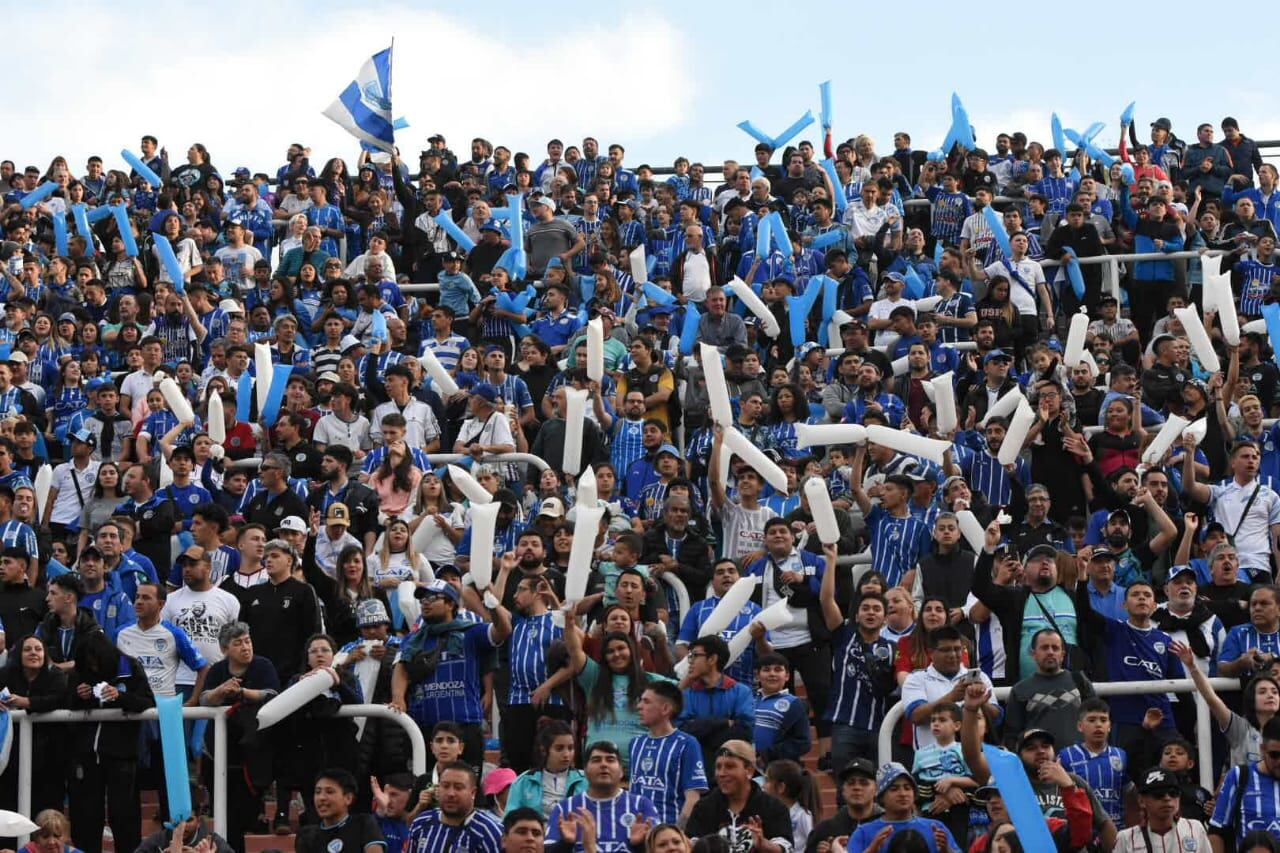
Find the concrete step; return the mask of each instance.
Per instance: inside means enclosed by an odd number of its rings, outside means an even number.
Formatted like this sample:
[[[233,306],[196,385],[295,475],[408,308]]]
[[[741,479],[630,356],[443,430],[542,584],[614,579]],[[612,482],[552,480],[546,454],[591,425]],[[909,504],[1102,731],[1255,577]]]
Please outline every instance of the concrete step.
[[[245,846],[245,853],[261,853],[268,850],[279,850],[285,853],[293,853],[295,846],[295,834],[283,835],[272,834],[266,835],[254,835],[246,834],[244,838]]]

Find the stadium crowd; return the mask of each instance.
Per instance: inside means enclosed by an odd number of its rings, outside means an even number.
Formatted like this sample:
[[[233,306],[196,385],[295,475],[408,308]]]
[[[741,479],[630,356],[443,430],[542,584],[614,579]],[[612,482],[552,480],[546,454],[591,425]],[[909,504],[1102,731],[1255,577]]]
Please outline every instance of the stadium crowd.
[[[460,155],[438,134],[412,163],[383,153],[322,162],[297,143],[271,173],[218,164],[199,142],[178,159],[144,135],[141,161],[161,179],[57,157],[45,168],[0,161],[0,596],[5,710],[144,709],[166,694],[228,713],[228,827],[225,839],[201,816],[143,838],[140,790],[166,790],[157,725],[139,721],[34,726],[31,851],[85,850],[146,850],[246,850],[246,835],[293,834],[297,851],[644,853],[901,853],[1023,850],[982,742],[1015,752],[1060,851],[1276,851],[1280,843],[1280,515],[1277,369],[1268,335],[1253,325],[1235,340],[1205,288],[1208,257],[1229,273],[1238,325],[1259,319],[1276,299],[1277,174],[1233,118],[1199,126],[1188,144],[1160,117],[1143,144],[1127,126],[1114,167],[1010,133],[930,159],[899,132],[886,153],[868,136],[771,150],[709,168],[679,157],[670,170],[628,164],[623,145],[553,140],[533,157],[477,137]],[[1214,789],[1200,787],[1192,694],[1098,695],[1093,683],[1193,678],[1211,716]],[[878,426],[947,442],[940,463],[872,442],[815,446],[803,428],[824,423]],[[419,726],[431,751],[425,776],[411,774],[409,738],[394,719],[338,717],[343,705],[387,704]],[[188,721],[194,798],[208,812],[213,729]],[[277,725],[259,728],[259,709],[308,677],[327,688]],[[784,473],[786,487],[725,447],[735,430]],[[805,486],[816,480],[834,508],[839,535],[822,537]],[[889,762],[877,755],[880,725],[899,698],[905,710]],[[1068,327],[1080,309],[1089,315],[1083,356],[1065,364]],[[577,534],[591,537],[585,589],[568,582]],[[1190,305],[1204,318],[1217,366],[1175,312]],[[589,320],[602,326],[604,376],[588,378]],[[1155,455],[1145,451],[1172,417],[1196,423]],[[471,541],[485,503],[497,505],[492,546]],[[743,578],[757,581],[739,611],[712,615]],[[17,760],[0,777],[0,806],[17,806]],[[710,415],[722,373],[732,402],[732,424]],[[937,377],[950,377],[955,411],[937,409]],[[574,393],[588,397],[581,424],[565,420]],[[765,308],[750,311],[734,278],[752,289]],[[576,521],[585,508],[605,510],[598,527]],[[176,408],[160,386],[167,377],[186,400]],[[1000,402],[1025,396],[1028,422]],[[1239,679],[1240,690],[1216,692],[1213,677]],[[1006,243],[983,209],[998,208]],[[1089,259],[1137,253],[1112,267]]]

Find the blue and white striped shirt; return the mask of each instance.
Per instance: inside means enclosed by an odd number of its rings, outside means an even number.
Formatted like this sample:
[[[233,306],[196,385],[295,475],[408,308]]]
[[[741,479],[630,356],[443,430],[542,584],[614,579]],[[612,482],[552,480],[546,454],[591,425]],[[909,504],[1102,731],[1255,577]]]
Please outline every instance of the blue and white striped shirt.
[[[619,477],[624,476],[632,463],[644,456],[645,452],[642,441],[644,420],[633,421],[625,418],[620,418],[614,421],[611,439],[611,462]]]
[[[1063,748],[1058,756],[1059,763],[1067,769],[1085,779],[1095,792],[1108,815],[1120,829],[1124,827],[1124,802],[1123,792],[1127,783],[1128,761],[1127,754],[1123,749],[1110,745],[1104,746],[1102,752],[1094,754],[1082,742]]]
[[[1257,765],[1249,766],[1245,779],[1241,780],[1240,767],[1234,766],[1229,769],[1216,798],[1214,811],[1208,826],[1221,829],[1234,821],[1237,845],[1241,842],[1247,833],[1256,830],[1265,830],[1273,836],[1280,835],[1280,779],[1260,772]],[[1240,800],[1240,811],[1235,814],[1231,813],[1242,784],[1244,793]]]
[[[309,225],[317,226],[322,228],[342,231],[346,228],[339,208],[327,203],[322,207],[311,206],[304,211]],[[321,241],[320,248],[331,256],[338,257],[339,249],[337,240],[326,235]]]
[[[0,545],[7,547],[17,547],[21,548],[34,558],[38,553],[38,544],[35,532],[28,524],[17,520],[11,520],[4,522],[0,528]]]
[[[659,738],[648,734],[639,735],[631,741],[629,754],[630,792],[636,795],[646,797],[654,804],[661,822],[676,823],[680,815],[686,792],[695,790],[706,791],[708,786],[700,744],[691,734],[677,730]]]
[[[622,790],[613,798],[606,800],[596,800],[585,794],[578,794],[556,804],[552,809],[548,819],[546,843],[549,848],[562,840],[560,832],[560,819],[566,815],[574,815],[579,809],[585,809],[592,814],[596,827],[596,846],[599,853],[628,853],[630,846],[630,829],[638,817],[653,826],[660,822],[656,807],[648,798],[627,790]],[[574,846],[575,853],[582,853],[583,848],[580,835]]]
[[[563,637],[563,629],[553,624],[553,613],[548,612],[537,616],[529,617],[517,616],[509,643],[510,683],[508,701],[510,705],[527,705],[532,703],[531,694],[549,675],[546,657],[549,645]],[[555,705],[564,704],[560,696],[553,692],[548,703]]]
[[[984,494],[993,506],[1006,506],[1012,501],[1012,488],[1008,473],[1000,463],[997,457],[988,450],[975,450],[971,448],[957,445],[955,452],[955,463],[963,472],[971,490]],[[1015,462],[1015,476],[1024,487],[1030,484],[1029,466],[1024,458],[1019,457]]]
[[[447,372],[455,369],[462,351],[469,347],[471,343],[465,338],[455,333],[450,335],[443,341],[437,340],[433,333],[424,337],[421,347],[420,354],[430,350]]]
[[[503,828],[500,820],[488,811],[474,810],[463,822],[461,826],[452,826],[443,822],[440,809],[433,809],[416,818],[410,828],[405,853],[502,853],[503,847],[502,842]]]
[[[460,651],[450,651],[447,642],[439,655],[439,663],[431,678],[409,685],[408,710],[415,721],[426,730],[445,719],[463,725],[483,722],[481,671],[484,657],[496,647],[490,637],[490,624],[480,623],[469,627],[462,632]],[[406,662],[420,651],[430,651],[440,645],[442,637],[421,635],[423,629],[419,629],[404,640],[395,662]]]
[[[894,655],[894,644],[880,636],[870,643],[864,643],[855,626],[847,622],[833,632],[832,641],[834,651],[832,684],[824,719],[865,731],[877,731],[884,717],[888,700],[873,693],[871,680],[866,667],[867,655],[873,656],[885,667],[891,667]]]
[[[689,645],[701,635],[701,627],[722,599],[713,595],[692,604],[681,624],[676,642]],[[748,645],[744,652],[724,673],[753,689],[755,685],[754,676],[754,659],[755,649],[753,643]],[[761,611],[760,606],[749,600],[740,612],[734,615],[728,626],[717,635],[727,643],[740,631],[746,628]]]
[[[891,587],[899,584],[906,572],[915,568],[920,558],[930,551],[931,531],[924,522],[909,514],[905,519],[892,516],[877,504],[866,517],[866,523],[871,533],[872,569],[882,574]]]

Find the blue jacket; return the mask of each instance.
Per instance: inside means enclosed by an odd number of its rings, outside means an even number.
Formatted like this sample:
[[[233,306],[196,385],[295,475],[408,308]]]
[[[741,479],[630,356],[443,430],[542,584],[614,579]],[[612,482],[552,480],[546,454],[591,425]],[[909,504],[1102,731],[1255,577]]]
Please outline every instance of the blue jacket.
[[[725,675],[718,686],[709,688],[698,682],[683,691],[684,701],[682,712],[676,722],[680,728],[685,728],[685,724],[694,720],[728,720],[731,724],[743,726],[749,730],[754,726],[755,705],[750,688]]]
[[[1243,198],[1249,198],[1254,204],[1256,217],[1269,220],[1280,233],[1280,189],[1274,189],[1268,199],[1264,202],[1261,191],[1257,188],[1251,187],[1238,191],[1228,185],[1223,188],[1222,199],[1224,204],[1233,206],[1236,200]]]
[[[808,752],[812,744],[807,705],[804,701],[785,691],[758,699],[755,711],[754,744],[763,763],[781,759],[792,759],[798,761]]]
[[[1184,236],[1174,220],[1167,218],[1158,222],[1152,219],[1140,218],[1132,205],[1128,186],[1122,186],[1119,203],[1126,225],[1135,232],[1134,241],[1134,251],[1139,254],[1160,252],[1169,253],[1181,251],[1184,244]],[[1173,281],[1175,277],[1173,262],[1164,260],[1136,261],[1134,272],[1134,281]],[[1162,245],[1158,250],[1155,244],[1156,239],[1162,240]]]
[[[542,770],[532,769],[521,774],[510,786],[506,808],[508,814],[517,808],[528,807],[545,816],[542,806]],[[583,772],[572,767],[568,772],[564,800],[587,791],[587,781]]]

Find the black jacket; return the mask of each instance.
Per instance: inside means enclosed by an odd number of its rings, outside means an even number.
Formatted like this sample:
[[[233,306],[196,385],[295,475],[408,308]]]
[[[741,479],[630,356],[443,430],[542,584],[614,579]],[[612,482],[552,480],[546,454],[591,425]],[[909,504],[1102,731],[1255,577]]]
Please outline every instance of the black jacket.
[[[33,634],[46,612],[45,590],[41,588],[34,588],[24,581],[20,583],[0,583],[0,617],[6,633],[6,645],[11,648],[18,646],[22,638]]]
[[[305,641],[312,635],[320,632],[322,626],[320,605],[315,590],[305,582],[290,577],[278,584],[268,582],[238,590],[241,603],[240,619],[249,624],[256,653],[270,660],[275,665],[282,684],[302,669]]]
[[[728,840],[730,850],[744,849],[743,842],[750,848],[752,836],[747,826],[748,819],[755,817],[760,819],[764,837],[768,839],[784,839],[791,845],[793,837],[792,823],[788,808],[779,800],[765,793],[756,783],[751,782],[752,790],[742,811],[735,815],[730,811],[727,798],[717,786],[698,800],[691,813],[686,828],[686,833],[692,838],[700,838],[709,835],[717,835]]]
[[[145,671],[140,662],[117,651],[118,663],[117,675],[113,678],[105,678],[86,664],[83,646],[77,653],[76,665],[68,681],[68,706],[74,710],[118,709],[130,713],[138,713],[154,706],[154,697]],[[96,755],[103,758],[137,760],[140,722],[107,722],[74,725],[76,755],[82,757]],[[80,698],[78,688],[82,683],[92,688],[105,679],[120,692],[114,701],[100,702],[96,697]]]
[[[286,517],[296,516],[306,521],[310,516],[306,503],[289,487],[280,496],[274,497],[265,489],[256,493],[247,506],[243,514],[245,522],[262,524],[270,531],[274,531]],[[169,546],[167,538],[165,544],[166,550]]]
[[[563,470],[566,424],[562,416],[545,421],[539,429],[538,434],[530,448],[530,453],[544,459],[553,470]],[[583,424],[580,463],[581,467],[598,464],[608,461],[609,455],[604,438],[599,426],[589,419],[585,419]],[[529,466],[528,481],[532,484],[536,485],[540,471],[533,466]]]
[[[677,574],[687,587],[691,602],[704,600],[706,588],[711,579],[712,565],[709,545],[690,525],[684,540],[679,546],[676,558],[679,565]],[[664,554],[671,554],[667,546],[665,522],[660,522],[643,535],[644,548],[642,563],[649,564],[656,562]]]
[[[997,586],[992,579],[993,555],[983,550],[978,556],[973,578],[973,593],[1000,621],[1006,654],[1006,679],[1010,685],[1020,680],[1021,638],[1024,609],[1031,594],[1031,589],[1022,583],[1011,587]]]
[[[351,524],[348,532],[363,544],[365,534],[377,532],[378,524],[379,500],[374,490],[352,478],[348,480],[345,491],[341,493],[341,501],[349,508]],[[321,513],[322,519],[326,492],[328,488],[327,484],[317,489],[310,489],[306,502],[308,509]],[[309,515],[303,516],[304,520],[309,519]],[[314,536],[309,541],[314,542]]]
[[[42,621],[36,632],[47,646],[47,657],[51,663],[63,663],[69,660],[74,660],[76,651],[89,634],[98,633],[104,631],[88,608],[81,608],[77,611],[74,626],[74,636],[72,642],[70,655],[64,655],[60,637],[60,629],[58,617],[55,613],[49,612]]]

